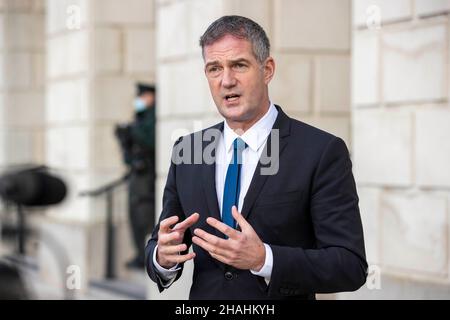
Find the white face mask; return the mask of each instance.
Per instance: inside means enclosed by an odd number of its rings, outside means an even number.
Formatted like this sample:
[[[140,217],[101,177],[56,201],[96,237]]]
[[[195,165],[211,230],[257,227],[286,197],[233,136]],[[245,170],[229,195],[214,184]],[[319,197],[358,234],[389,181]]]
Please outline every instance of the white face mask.
[[[146,110],[146,105],[144,101],[141,98],[137,97],[134,101],[134,107],[136,112],[141,112],[145,110]]]

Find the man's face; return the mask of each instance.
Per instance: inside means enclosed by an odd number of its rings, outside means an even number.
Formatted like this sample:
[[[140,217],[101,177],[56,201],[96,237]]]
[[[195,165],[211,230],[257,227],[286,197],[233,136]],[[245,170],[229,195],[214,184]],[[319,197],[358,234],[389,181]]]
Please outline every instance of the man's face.
[[[220,114],[225,118],[230,126],[234,129],[240,128],[245,131],[261,118],[265,113],[269,106],[268,90],[267,86],[273,76],[274,70],[274,62],[272,58],[268,58],[262,66],[257,60],[253,53],[252,46],[249,41],[227,35],[214,43],[204,48],[205,66],[205,72],[209,85],[212,96]]]
[[[147,108],[152,107],[155,101],[155,94],[151,92],[145,92],[145,93],[140,96],[140,97],[145,103],[147,107]]]

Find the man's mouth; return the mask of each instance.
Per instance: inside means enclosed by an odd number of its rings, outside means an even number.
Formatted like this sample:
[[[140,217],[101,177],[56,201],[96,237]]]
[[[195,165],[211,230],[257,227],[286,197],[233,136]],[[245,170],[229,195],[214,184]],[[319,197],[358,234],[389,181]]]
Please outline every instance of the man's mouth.
[[[233,102],[238,100],[240,96],[241,95],[235,94],[228,94],[230,95],[225,95],[225,100],[228,102]]]

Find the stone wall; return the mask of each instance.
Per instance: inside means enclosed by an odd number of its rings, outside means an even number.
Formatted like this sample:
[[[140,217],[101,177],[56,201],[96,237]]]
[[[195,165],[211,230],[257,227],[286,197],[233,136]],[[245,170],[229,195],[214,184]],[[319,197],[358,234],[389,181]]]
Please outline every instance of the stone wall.
[[[44,105],[45,65],[44,1],[23,0],[19,1],[6,0],[0,2],[0,167],[28,163],[42,163],[45,157],[44,138],[44,124],[45,120]]]
[[[117,178],[125,173],[119,146],[114,134],[114,128],[117,123],[131,121],[134,113],[132,103],[135,93],[135,83],[139,81],[155,82],[154,45],[154,17],[152,0],[133,0],[129,1],[115,0],[47,0],[46,35],[47,50],[46,133],[46,160],[48,165],[56,170],[68,181],[69,195],[63,206],[51,209],[42,229],[58,242],[69,255],[69,263],[80,266],[83,274],[83,290],[88,280],[94,277],[104,277],[105,238],[104,234],[106,213],[105,196],[95,199],[79,196],[80,191],[96,188]],[[117,227],[116,244],[117,270],[119,275],[124,273],[124,261],[133,256],[127,220],[126,186],[115,192],[115,220]],[[50,261],[50,252],[44,249],[41,253],[41,261]],[[52,277],[52,267],[43,270],[43,275]]]
[[[382,293],[384,278],[387,298],[393,292],[401,293],[398,298],[406,297],[410,298],[449,297],[450,292],[448,235],[450,171],[447,167],[450,162],[450,140],[449,76],[449,20],[450,2],[421,0],[373,1],[357,0],[353,3],[352,112],[353,130],[352,134],[355,170],[361,204],[368,258],[371,264],[381,267]],[[356,297],[380,297],[380,293],[363,290]],[[434,290],[433,284],[447,284],[442,293]]]
[[[135,81],[158,82],[157,171],[157,212],[161,211],[162,193],[170,161],[171,146],[177,137],[222,121],[211,98],[204,74],[198,39],[212,21],[225,14],[238,14],[252,18],[262,25],[269,35],[276,64],[276,74],[270,86],[270,98],[292,116],[343,137],[351,151],[360,199],[368,259],[373,268],[381,271],[381,290],[369,290],[367,285],[356,293],[322,297],[327,298],[421,298],[450,296],[448,225],[450,193],[450,163],[449,54],[449,1],[434,0],[190,0],[0,0],[0,167],[25,163],[46,163],[68,180],[70,190],[68,199],[63,205],[52,209],[42,223],[42,231],[69,252],[68,264],[80,265],[85,288],[88,278],[103,276],[105,201],[78,197],[80,191],[96,187],[121,175],[124,171],[118,146],[113,134],[114,124],[131,120]],[[117,192],[115,205],[119,236],[118,262],[121,263],[132,255],[127,223],[125,188]],[[149,279],[149,299],[187,298],[192,274],[192,264],[187,264],[183,277],[167,292],[160,294]],[[48,247],[43,244],[40,256],[46,267],[42,269],[44,278],[56,285],[57,261]]]

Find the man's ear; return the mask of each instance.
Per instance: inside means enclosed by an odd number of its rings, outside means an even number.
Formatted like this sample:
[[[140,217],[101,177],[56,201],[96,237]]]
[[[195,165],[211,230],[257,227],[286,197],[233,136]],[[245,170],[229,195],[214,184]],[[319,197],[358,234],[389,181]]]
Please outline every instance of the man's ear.
[[[267,86],[272,79],[274,75],[275,71],[275,62],[273,58],[272,57],[268,57],[265,62],[264,65],[264,75],[265,83]]]

